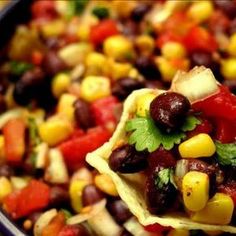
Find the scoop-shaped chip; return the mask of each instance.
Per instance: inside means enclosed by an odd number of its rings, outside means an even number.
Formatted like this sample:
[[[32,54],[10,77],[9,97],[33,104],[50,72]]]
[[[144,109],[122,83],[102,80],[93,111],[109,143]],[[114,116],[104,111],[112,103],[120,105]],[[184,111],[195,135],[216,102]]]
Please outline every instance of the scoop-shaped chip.
[[[139,97],[149,93],[153,93],[157,95],[165,91],[156,89],[139,89],[141,90],[134,91],[126,100],[124,104],[123,111],[120,121],[113,135],[109,141],[95,151],[87,155],[86,159],[89,164],[97,169],[99,172],[107,174],[112,178],[117,188],[119,194],[122,199],[128,206],[130,210],[138,219],[142,225],[148,225],[156,223],[166,226],[170,226],[179,229],[199,229],[209,231],[223,231],[232,233],[236,233],[236,227],[228,225],[213,225],[200,223],[192,221],[186,214],[174,213],[176,214],[153,215],[149,212],[145,201],[144,190],[145,177],[142,173],[134,174],[118,174],[111,170],[108,164],[108,159],[113,149],[115,149],[119,142],[127,140],[125,128],[126,122],[136,113],[136,102]],[[172,83],[171,90],[186,95],[191,102],[202,99],[215,93],[218,91],[217,81],[215,80],[214,76],[210,70],[203,67],[198,67],[187,73],[181,72],[177,73]],[[202,76],[205,78],[205,83],[201,80]],[[201,88],[199,80],[203,83]],[[204,87],[206,83],[207,88]],[[197,90],[200,90],[198,94]]]

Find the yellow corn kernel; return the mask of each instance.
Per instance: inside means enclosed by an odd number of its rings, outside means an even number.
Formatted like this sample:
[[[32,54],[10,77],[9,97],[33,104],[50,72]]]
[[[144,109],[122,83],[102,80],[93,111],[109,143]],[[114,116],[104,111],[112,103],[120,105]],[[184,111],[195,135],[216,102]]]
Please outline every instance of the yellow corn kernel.
[[[86,66],[88,67],[92,66],[93,68],[93,66],[101,68],[103,67],[105,62],[106,62],[106,58],[103,54],[95,52],[92,52],[88,54],[85,61]]]
[[[65,92],[66,92],[70,84],[70,80],[71,80],[69,75],[65,73],[60,73],[58,74],[53,78],[52,83],[52,92],[55,97],[58,98]]]
[[[82,42],[78,43],[76,43],[70,44],[66,46],[59,50],[58,56],[69,66],[71,66],[73,67],[81,63],[83,63],[88,53],[90,53],[93,49],[92,45],[88,43]]]
[[[142,53],[146,55],[150,55],[153,51],[155,47],[155,43],[153,38],[151,36],[147,35],[142,35],[138,36],[135,40],[135,43],[137,47],[140,51]]]
[[[195,171],[189,171],[183,178],[182,184],[182,188],[184,204],[186,208],[192,211],[198,211],[204,208],[208,200],[209,196],[209,178],[207,174],[201,172]]]
[[[229,43],[227,49],[228,52],[231,56],[236,57],[236,33],[232,34],[234,35],[231,35],[229,39]]]
[[[175,42],[166,42],[161,49],[161,52],[164,58],[169,59],[180,59],[185,57],[186,55],[186,51],[184,47],[181,43]]]
[[[110,82],[108,78],[100,76],[87,76],[81,83],[81,98],[87,101],[88,102],[92,102],[98,99],[109,96],[111,93]]]
[[[123,36],[119,35],[114,35],[116,36],[112,36],[106,39],[103,45],[103,49],[105,54],[108,56],[113,58],[117,60],[123,60],[133,58],[134,54],[133,46],[131,41],[127,38]]]
[[[234,208],[234,204],[232,198],[229,196],[225,194],[221,193],[216,193],[207,203],[205,207],[200,211],[194,213],[191,217],[192,220],[208,224],[214,224],[225,225],[230,223],[232,216]]]
[[[189,236],[190,235],[188,230],[182,229],[172,229],[172,231],[171,229],[167,235],[168,236]]]
[[[43,24],[41,28],[41,33],[42,31],[43,36],[47,38],[48,37],[58,36],[62,34],[65,30],[66,29],[66,25],[64,20],[53,20],[55,21],[50,21],[46,23],[48,24]]]
[[[58,103],[57,109],[57,113],[64,116],[65,117],[70,121],[73,121],[74,119],[74,109],[75,109],[73,105],[77,98],[74,95],[70,94],[63,94],[60,98],[60,99]]]
[[[179,145],[179,152],[182,158],[193,158],[206,157],[210,157],[215,153],[216,149],[215,145],[213,141],[209,135],[204,133],[201,133],[185,141]]]
[[[138,116],[146,117],[147,113],[148,111],[149,113],[150,108],[150,104],[156,96],[157,95],[151,94],[153,93],[149,93],[144,95],[143,95],[139,97],[138,97],[136,105],[137,109],[136,107],[136,112]]]
[[[236,58],[229,58],[225,60],[222,60],[221,67],[221,72],[223,76],[227,79],[231,80],[235,80],[236,78]]]
[[[2,135],[0,135],[0,164],[4,162],[5,158],[4,145],[4,136]]]
[[[101,175],[96,175],[94,180],[96,187],[100,189],[102,191],[109,195],[114,196],[118,196],[118,193],[114,184],[110,176],[109,176],[105,174],[99,174]]]
[[[117,79],[128,76],[129,73],[132,67],[133,66],[129,63],[121,63],[113,61],[113,62],[110,69],[111,70],[110,74],[111,72],[111,77],[116,80]]]
[[[12,186],[10,182],[6,177],[2,176],[1,178],[0,176],[0,187],[1,185],[0,192],[0,202],[2,201],[4,197],[5,197],[12,192]]]
[[[67,119],[63,119],[62,117],[54,117],[52,118],[51,118],[45,122],[39,125],[39,134],[42,140],[45,142],[49,144],[49,146],[54,146],[59,143],[65,140],[70,136],[73,131],[73,128],[71,124]]]
[[[89,37],[90,30],[90,26],[87,24],[81,24],[83,25],[79,25],[77,33],[78,38],[82,41],[88,41]]]
[[[70,182],[69,190],[69,194],[72,207],[78,214],[82,208],[82,193],[83,189],[87,184],[88,183],[84,180],[79,179],[75,179]]]
[[[130,77],[134,79],[140,79],[143,77],[141,75],[136,68],[132,67],[128,74],[128,77]]]
[[[171,82],[172,80],[172,79],[177,71],[177,68],[174,67],[170,62],[170,61],[163,57],[157,57],[155,60],[155,62],[162,76],[163,80],[167,82]]]
[[[205,20],[209,19],[213,12],[214,11],[213,4],[211,1],[207,1],[206,0],[202,1],[198,1],[194,2],[193,3],[189,9],[187,15],[194,20],[199,23],[202,22],[207,21]]]

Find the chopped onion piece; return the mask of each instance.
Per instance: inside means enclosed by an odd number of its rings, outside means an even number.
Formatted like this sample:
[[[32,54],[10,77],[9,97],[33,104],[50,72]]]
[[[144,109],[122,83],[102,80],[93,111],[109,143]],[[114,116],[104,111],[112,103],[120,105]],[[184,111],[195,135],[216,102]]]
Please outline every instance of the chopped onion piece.
[[[69,177],[67,168],[62,155],[60,151],[56,148],[52,148],[54,149],[49,150],[49,165],[47,169],[46,168],[45,177],[44,175],[45,180],[51,183],[61,184],[66,183],[69,181]]]
[[[113,218],[107,210],[108,209],[104,208],[93,217],[87,220],[89,225],[96,234],[96,235],[109,236],[120,236],[121,232],[122,232],[122,228],[115,222]]]
[[[172,83],[171,90],[172,91],[183,94],[185,96],[189,99],[191,103],[195,102],[199,100],[204,99],[218,92],[219,90],[217,82],[213,74],[210,69],[206,69],[206,68],[202,66],[200,67],[196,67],[193,69],[188,73],[187,73],[180,71],[176,74],[174,78]]]
[[[154,234],[147,232],[143,227],[138,221],[135,217],[130,218],[128,221],[127,220],[124,224],[124,228],[133,235],[138,236],[149,236],[154,235]]]
[[[42,234],[43,227],[44,229],[49,223],[57,214],[57,210],[56,209],[52,209],[50,210],[49,210],[43,213],[37,220],[34,226],[34,230],[33,228],[34,234],[36,236],[41,236]]]
[[[101,211],[105,208],[106,204],[106,200],[104,199],[93,205],[87,207],[85,208],[89,210],[83,212],[83,211],[79,214],[72,217],[67,220],[67,224],[78,224],[83,222],[95,216]]]

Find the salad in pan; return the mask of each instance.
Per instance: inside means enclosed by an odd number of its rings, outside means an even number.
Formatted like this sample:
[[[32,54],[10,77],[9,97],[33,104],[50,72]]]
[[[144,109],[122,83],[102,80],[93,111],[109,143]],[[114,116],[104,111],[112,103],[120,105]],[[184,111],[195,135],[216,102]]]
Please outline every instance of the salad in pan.
[[[203,65],[211,69],[215,76],[234,93],[235,91],[235,44],[235,24],[236,6],[235,1],[220,0],[210,1],[133,1],[114,0],[110,1],[76,0],[62,1],[34,0],[31,7],[31,20],[26,24],[17,26],[16,30],[10,41],[0,52],[0,206],[7,216],[29,235],[45,236],[82,235],[122,236],[181,235],[205,235],[209,233],[194,229],[209,229],[198,227],[179,227],[176,220],[167,223],[149,219],[145,223],[136,213],[146,209],[154,215],[171,214],[175,211],[191,218],[193,212],[201,212],[184,204],[181,189],[183,176],[188,170],[197,171],[202,167],[204,176],[210,175],[204,186],[209,189],[204,196],[204,203],[213,197],[216,192],[227,195],[234,199],[233,166],[225,160],[225,156],[219,157],[217,150],[226,148],[221,145],[233,142],[235,125],[227,120],[234,117],[234,112],[221,107],[212,117],[209,112],[215,107],[210,103],[204,107],[193,107],[194,96],[199,96],[199,86],[211,87],[203,75],[200,85],[186,83],[185,89],[174,88],[174,82],[170,91],[178,93],[170,95],[175,100],[184,103],[183,113],[177,120],[168,122],[169,128],[164,125],[158,126],[150,114],[149,102],[168,88],[177,70],[188,71],[196,65]],[[124,109],[133,110],[125,131],[124,139],[113,145],[112,150],[117,148],[117,152],[139,152],[132,167],[125,165],[121,171],[116,159],[111,166],[116,172],[136,172],[125,176],[126,180],[142,190],[134,192],[138,196],[145,191],[147,202],[141,202],[145,207],[135,210],[138,205],[135,203],[130,212],[127,206],[134,202],[135,198],[131,198],[129,185],[125,185],[121,193],[119,185],[109,174],[101,174],[91,166],[97,166],[97,159],[91,160],[92,165],[88,165],[85,160],[86,154],[98,148],[110,139],[120,119],[123,102],[132,91],[143,88],[152,88],[156,90],[143,90],[144,98],[139,101],[139,109],[134,105]],[[211,152],[215,151],[212,157],[197,158],[181,157],[177,147],[184,141],[199,133],[207,133],[214,142]],[[157,196],[152,187],[154,178],[145,179],[154,173],[154,167],[150,168],[146,157],[152,152],[155,163],[155,155],[159,150],[171,160],[157,168],[155,180],[160,182],[163,192],[160,196],[161,204],[153,204]],[[225,102],[228,92],[223,86],[218,99]],[[111,147],[106,143],[107,151],[106,158],[110,155]],[[214,162],[217,157],[228,164]],[[194,95],[184,94],[188,87]],[[147,127],[155,133],[147,136]],[[215,114],[225,114],[225,116],[215,119]],[[127,100],[136,103],[135,95]],[[98,169],[103,168],[102,158]],[[227,104],[233,99],[230,95]],[[234,217],[227,216],[233,222]],[[217,94],[214,88],[211,92]]]
[[[171,88],[167,91],[155,89],[143,89],[133,92],[126,100],[120,122],[110,141],[105,144],[97,150],[87,155],[87,161],[101,172],[111,176],[121,197],[126,203],[133,214],[145,225],[157,223],[167,226],[188,229],[221,230],[227,232],[236,233],[236,227],[234,226],[235,180],[234,168],[235,164],[235,113],[236,97],[225,87],[216,81],[211,71],[203,67],[196,67],[188,73],[178,72],[173,80]]]

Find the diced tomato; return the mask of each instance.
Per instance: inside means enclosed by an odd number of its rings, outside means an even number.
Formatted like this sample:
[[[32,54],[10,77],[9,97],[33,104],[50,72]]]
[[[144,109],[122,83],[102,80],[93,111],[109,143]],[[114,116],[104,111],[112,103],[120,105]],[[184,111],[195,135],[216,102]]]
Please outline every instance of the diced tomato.
[[[22,160],[23,155],[25,151],[25,123],[22,119],[16,118],[10,120],[4,125],[3,130],[4,140],[5,146],[4,144],[7,162],[9,162],[13,164],[19,164]]]
[[[214,120],[215,134],[215,139],[221,142],[222,143],[228,143],[235,142],[236,140],[236,122],[234,121],[229,120],[220,118]]]
[[[199,125],[198,124],[194,130],[187,132],[187,134],[188,138],[192,137],[200,133],[204,133],[209,134],[212,132],[213,128],[211,123],[206,119],[202,119],[201,123]]]
[[[33,51],[32,54],[31,58],[32,62],[34,65],[38,65],[38,66],[42,64],[43,59],[43,55],[42,52],[38,51]]]
[[[218,46],[216,41],[213,35],[212,36],[208,30],[204,28],[199,26],[194,26],[196,27],[192,27],[183,39],[184,44],[187,49],[190,52],[197,51],[201,50],[200,51],[212,52],[216,51]]]
[[[192,104],[192,108],[196,111],[198,111],[203,112],[205,116],[210,117],[221,117],[230,120],[236,120],[236,96],[230,93],[229,89],[227,87],[220,85],[222,86],[219,86],[220,90],[219,92],[203,100],[196,102]]]
[[[75,129],[70,137],[70,139],[74,139],[82,136],[86,134],[85,133],[82,129],[76,128],[78,129]]]
[[[114,126],[117,122],[117,118],[115,116],[115,108],[119,102],[117,98],[113,96],[111,96],[97,100],[91,104],[91,110],[93,115],[94,113],[94,116],[96,124],[97,125],[105,126],[110,124]]]
[[[165,32],[163,33],[157,38],[156,43],[156,47],[161,48],[162,48],[165,43],[170,42],[180,42],[182,41],[182,37],[179,36],[174,34],[173,32]]]
[[[60,144],[59,147],[63,155],[68,167],[71,169],[75,169],[84,164],[86,154],[93,151],[99,147],[104,143],[110,138],[111,134],[107,129],[100,127],[96,127],[91,129],[85,134],[80,137],[71,139]]]
[[[33,3],[31,8],[32,16],[35,19],[43,19],[48,20],[53,19],[58,16],[58,14],[56,10],[55,3],[54,1],[42,0],[38,0],[40,1],[36,1]]]
[[[50,222],[45,228],[43,228],[42,232],[42,236],[58,236],[62,228],[64,227],[65,223],[65,217],[63,213],[61,212],[59,212]]]
[[[230,196],[232,199],[234,203],[235,208],[236,206],[236,182],[230,182],[232,183],[227,183],[219,186],[218,189],[218,191],[226,194]]]
[[[161,225],[157,223],[153,224],[145,226],[144,227],[146,231],[156,233],[154,232],[159,233],[157,232],[161,233],[167,231],[171,229],[171,227],[166,227]]]
[[[96,25],[91,27],[90,34],[90,41],[96,45],[103,43],[104,40],[109,37],[113,35],[115,35],[119,33],[118,29],[117,24],[114,20],[108,19],[107,20],[103,20]]]
[[[188,18],[185,12],[180,12],[178,11],[172,15],[164,22],[163,26],[163,30],[166,32],[171,32],[176,35],[181,37],[186,35],[189,30],[195,25],[197,25],[189,18]]]
[[[31,180],[29,184],[24,188],[18,191],[14,192],[10,194],[4,199],[4,203],[6,207],[6,211],[15,219],[19,218],[24,217],[37,210],[40,210],[46,207],[49,203],[49,196],[50,190],[49,186],[42,182],[37,180]]]

